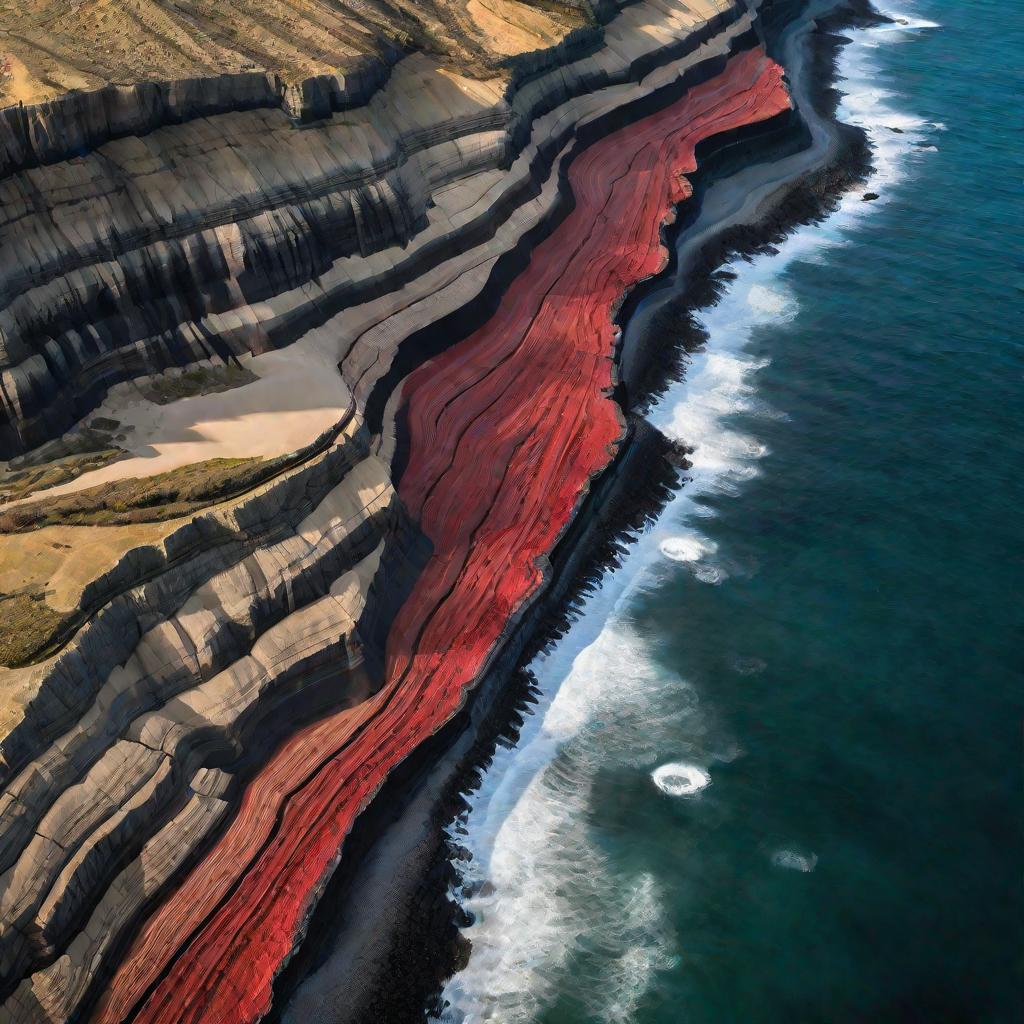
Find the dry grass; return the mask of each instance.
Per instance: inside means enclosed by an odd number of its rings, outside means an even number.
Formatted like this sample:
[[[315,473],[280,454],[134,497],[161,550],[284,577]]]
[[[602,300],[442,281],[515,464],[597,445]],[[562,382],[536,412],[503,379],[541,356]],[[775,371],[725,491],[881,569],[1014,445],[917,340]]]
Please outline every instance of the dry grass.
[[[509,53],[555,44],[585,19],[583,13],[572,4],[549,0],[476,0],[470,11],[463,0],[235,0],[0,0],[0,59],[7,72],[0,74],[0,106],[47,101],[75,89],[90,90],[106,85],[262,70],[278,74],[290,82],[351,67],[366,55],[381,55],[385,49],[415,49],[437,53],[470,70],[492,67]]]
[[[274,472],[278,463],[257,459],[219,459],[148,478],[127,480],[10,508],[0,513],[0,666],[17,667],[37,660],[49,651],[80,612],[81,594],[88,584],[115,566],[128,550],[149,544],[157,544],[191,513],[254,487]]]
[[[0,631],[0,666],[15,667],[28,663],[54,642],[66,617],[53,609],[47,602],[41,591],[13,594],[0,594],[0,616],[4,625]]]
[[[113,568],[130,549],[158,544],[181,525],[179,520],[104,529],[93,527],[51,526],[23,534],[0,534],[0,665],[12,667],[38,660],[64,631],[64,627],[79,615],[83,590],[96,579]]]
[[[329,433],[307,448],[275,458],[223,458],[204,461],[150,477],[127,479],[0,509],[0,665],[0,727],[10,718],[17,691],[26,679],[4,672],[39,660],[52,652],[81,615],[83,589],[114,567],[132,549],[158,545],[200,509],[236,499],[305,459],[335,435]]]

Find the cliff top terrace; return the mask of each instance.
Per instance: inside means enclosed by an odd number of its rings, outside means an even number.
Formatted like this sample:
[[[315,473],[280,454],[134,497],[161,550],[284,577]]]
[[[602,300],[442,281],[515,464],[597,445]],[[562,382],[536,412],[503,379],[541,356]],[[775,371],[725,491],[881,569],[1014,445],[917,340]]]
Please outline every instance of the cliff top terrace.
[[[292,84],[319,75],[345,74],[376,58],[392,64],[403,51],[419,50],[434,54],[464,71],[490,77],[506,57],[551,47],[593,19],[587,4],[541,0],[325,0],[167,0],[0,0],[0,107],[47,102],[72,92],[94,90],[107,86],[264,71]]]

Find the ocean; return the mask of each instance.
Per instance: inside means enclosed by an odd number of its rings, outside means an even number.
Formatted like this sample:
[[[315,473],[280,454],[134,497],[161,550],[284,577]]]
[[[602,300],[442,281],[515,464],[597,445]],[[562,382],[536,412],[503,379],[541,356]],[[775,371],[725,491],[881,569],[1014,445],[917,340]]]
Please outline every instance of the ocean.
[[[994,1024],[1024,1020],[1021,549],[1024,502],[1024,127],[1020,110],[1024,4],[920,0],[886,11],[899,22],[855,33],[841,57],[842,119],[865,127],[874,150],[874,177],[821,224],[799,229],[774,252],[731,265],[735,276],[719,304],[701,314],[709,339],[650,415],[660,428],[694,447],[692,477],[591,598],[567,636],[534,663],[539,696],[515,747],[501,747],[452,838],[471,852],[456,895],[471,917],[469,963],[445,987],[446,1020],[511,1024],[785,1024],[907,1021]]]

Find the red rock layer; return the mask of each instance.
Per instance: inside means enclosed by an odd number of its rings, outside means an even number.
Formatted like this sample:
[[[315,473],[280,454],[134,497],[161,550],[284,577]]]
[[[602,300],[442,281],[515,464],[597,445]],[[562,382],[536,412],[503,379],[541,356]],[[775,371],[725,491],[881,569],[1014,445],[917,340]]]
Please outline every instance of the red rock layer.
[[[121,966],[96,1014],[100,1022],[122,1022],[152,987],[136,1020],[172,1024],[232,1024],[257,1020],[269,1007],[274,976],[289,955],[317,890],[329,875],[352,823],[395,765],[455,714],[515,615],[541,588],[545,560],[596,475],[609,466],[622,435],[622,416],[610,396],[613,381],[611,308],[627,289],[665,265],[658,232],[672,205],[688,197],[697,143],[710,136],[772,117],[789,106],[780,68],[757,50],[732,59],[723,72],[670,106],[600,140],[575,159],[568,172],[577,207],[536,250],[526,271],[513,283],[495,316],[466,340],[419,370],[405,384],[411,456],[399,492],[434,544],[434,554],[388,635],[386,684],[371,700],[305,728],[289,740],[254,780],[230,829],[145,925]]]

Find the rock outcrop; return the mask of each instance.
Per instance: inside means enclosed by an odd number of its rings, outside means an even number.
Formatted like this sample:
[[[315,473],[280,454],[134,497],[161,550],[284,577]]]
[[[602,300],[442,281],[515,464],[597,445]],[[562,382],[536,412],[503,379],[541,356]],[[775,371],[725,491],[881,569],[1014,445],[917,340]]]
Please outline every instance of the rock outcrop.
[[[167,483],[146,494],[141,524],[37,529],[57,553],[57,573],[77,572],[72,608],[27,572],[21,593],[57,618],[36,656],[0,671],[0,1021],[258,1021],[271,1007],[275,979],[294,952],[356,820],[395,770],[458,716],[550,582],[550,556],[631,441],[616,395],[616,312],[627,291],[665,266],[662,230],[689,196],[700,153],[758,132],[800,132],[780,66],[765,54],[757,0],[648,0],[622,5],[525,5],[516,0],[408,5],[360,48],[346,10],[366,7],[362,33],[389,4],[323,4],[297,3],[334,43],[303,62],[287,47],[300,84],[225,63],[233,76],[182,88],[146,81],[0,111],[0,181],[0,448],[7,458],[36,450],[79,451],[83,416],[114,436],[119,385],[197,361],[243,362],[245,383],[216,395],[217,417],[245,417],[247,390],[278,379],[283,363],[299,368],[281,409],[303,411],[303,382],[330,376],[342,419],[282,451],[252,489],[215,496],[201,510],[183,515],[173,480],[204,460],[253,458],[243,435],[221,435],[199,413]],[[174,447],[154,428],[144,440],[117,433],[118,460],[63,477],[59,490],[89,495],[92,482],[141,477]],[[146,0],[143,20],[185,18],[186,5]],[[112,531],[104,560],[85,557],[89,530]],[[426,30],[445,36],[444,55],[411,52]],[[19,509],[57,500],[44,490],[19,498]],[[263,28],[287,5],[268,3]]]

